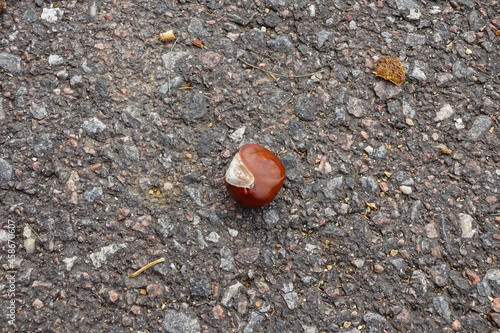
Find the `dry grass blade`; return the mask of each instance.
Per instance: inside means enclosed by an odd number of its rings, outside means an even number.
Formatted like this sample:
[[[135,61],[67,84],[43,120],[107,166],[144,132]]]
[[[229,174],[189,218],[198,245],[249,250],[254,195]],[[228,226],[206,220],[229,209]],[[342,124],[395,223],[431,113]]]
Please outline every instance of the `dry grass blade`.
[[[319,71],[302,75],[290,75],[275,73],[261,68],[257,66],[251,64],[241,59],[237,59],[239,60],[245,64],[255,69],[257,69],[266,73],[273,77],[276,80],[275,76],[276,77],[283,77],[298,78],[311,76],[316,73],[320,73],[324,71],[323,70],[319,70]]]
[[[157,264],[165,261],[164,257],[159,259],[154,261],[148,264],[137,271],[135,273],[129,274],[128,275],[129,278],[133,278],[135,277],[147,269]]]

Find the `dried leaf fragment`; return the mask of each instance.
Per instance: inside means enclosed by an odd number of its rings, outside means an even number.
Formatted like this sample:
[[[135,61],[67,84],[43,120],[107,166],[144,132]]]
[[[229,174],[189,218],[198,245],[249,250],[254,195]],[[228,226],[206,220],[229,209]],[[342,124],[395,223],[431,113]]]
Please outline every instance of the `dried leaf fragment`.
[[[404,68],[402,62],[398,58],[384,57],[377,63],[374,74],[377,76],[387,80],[397,85],[401,85],[405,80],[405,73]]]
[[[5,5],[5,2],[4,1],[0,1],[0,14],[1,14]]]
[[[204,46],[202,42],[200,41],[202,40],[200,40],[196,38],[196,39],[193,40],[193,44],[196,46],[200,48],[204,48]]]
[[[176,38],[173,32],[173,30],[169,30],[169,31],[161,33],[160,36],[160,40],[164,42],[170,42],[175,40]]]
[[[378,209],[375,203],[372,203],[366,202],[366,205],[369,207],[374,210],[378,210]]]
[[[451,154],[452,150],[447,148],[441,148],[441,152],[445,154],[449,154],[447,155]]]

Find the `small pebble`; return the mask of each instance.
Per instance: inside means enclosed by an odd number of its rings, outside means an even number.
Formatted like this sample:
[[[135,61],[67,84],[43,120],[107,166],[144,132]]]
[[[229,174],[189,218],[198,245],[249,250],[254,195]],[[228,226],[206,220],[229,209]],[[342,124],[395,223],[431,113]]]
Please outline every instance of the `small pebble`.
[[[400,189],[402,193],[406,195],[410,195],[412,192],[412,188],[408,186],[402,185],[404,186],[400,186]]]
[[[452,323],[451,328],[454,330],[460,330],[461,328],[461,323],[457,320],[456,320]]]
[[[35,239],[33,238],[28,238],[24,241],[24,245],[26,252],[26,253],[31,254],[34,252],[35,248]]]
[[[383,266],[382,266],[379,264],[375,264],[374,267],[374,271],[377,273],[382,273],[384,270]]]
[[[496,312],[500,313],[500,297],[498,297],[494,299],[492,303],[492,309]]]
[[[115,302],[118,300],[119,296],[117,292],[113,290],[112,290],[108,292],[108,294],[110,301],[114,303]]]
[[[35,307],[39,309],[43,307],[44,307],[44,303],[39,299],[37,299],[32,303],[33,307]]]

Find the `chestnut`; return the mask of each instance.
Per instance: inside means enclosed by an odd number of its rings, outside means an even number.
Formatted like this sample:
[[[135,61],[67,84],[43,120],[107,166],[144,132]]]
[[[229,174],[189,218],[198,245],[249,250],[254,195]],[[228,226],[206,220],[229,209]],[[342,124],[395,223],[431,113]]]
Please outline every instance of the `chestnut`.
[[[280,190],[285,178],[285,169],[283,164],[277,156],[272,152],[264,147],[257,144],[245,144],[240,148],[231,162],[224,178],[224,182],[231,197],[242,207],[252,209],[257,209],[264,206],[273,200]]]

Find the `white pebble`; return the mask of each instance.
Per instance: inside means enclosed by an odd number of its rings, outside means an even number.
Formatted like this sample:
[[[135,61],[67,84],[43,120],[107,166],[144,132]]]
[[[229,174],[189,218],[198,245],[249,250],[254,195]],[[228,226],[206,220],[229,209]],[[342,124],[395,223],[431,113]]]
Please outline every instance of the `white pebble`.
[[[465,238],[472,238],[476,231],[476,230],[472,228],[472,225],[473,219],[470,215],[461,213],[459,215],[460,224],[462,231],[462,237]]]
[[[35,239],[33,238],[27,238],[24,242],[24,246],[27,254],[32,254],[34,252],[35,248]]]
[[[412,188],[408,186],[403,185],[399,187],[401,188],[400,189],[402,193],[406,195],[410,195],[412,192]]]
[[[211,232],[206,238],[207,240],[211,242],[216,243],[219,241],[220,237],[216,232]]]
[[[238,236],[238,231],[234,229],[230,228],[228,228],[228,233],[229,231],[230,236],[234,237]]]

